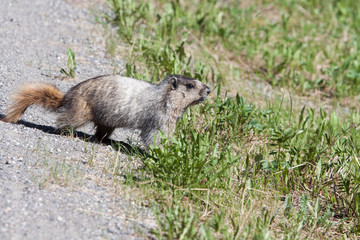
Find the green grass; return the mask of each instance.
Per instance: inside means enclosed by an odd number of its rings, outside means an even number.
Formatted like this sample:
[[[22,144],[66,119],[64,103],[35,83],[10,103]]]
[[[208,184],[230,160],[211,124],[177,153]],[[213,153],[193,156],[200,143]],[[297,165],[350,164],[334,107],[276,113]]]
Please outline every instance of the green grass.
[[[75,78],[76,68],[75,53],[69,48],[68,47],[67,56],[68,56],[67,65],[68,71],[66,71],[63,67],[60,71],[60,73],[64,74],[67,77]]]
[[[118,25],[118,32],[121,39],[131,45],[133,51],[142,56],[131,60],[131,65],[140,61],[145,65],[146,78],[159,78],[166,72],[197,72],[201,69],[216,71],[216,76],[211,76],[212,79],[227,81],[237,81],[235,72],[240,71],[244,77],[257,78],[277,86],[286,86],[305,94],[309,91],[320,91],[323,96],[338,98],[357,96],[360,89],[360,73],[358,42],[360,18],[358,14],[360,7],[356,1],[328,1],[324,4],[320,1],[257,1],[245,8],[241,8],[236,0],[221,4],[216,1],[198,1],[197,8],[190,1],[180,4],[175,1],[168,3],[157,1],[138,2],[126,0],[127,1],[108,1],[116,16],[111,21]],[[192,57],[189,63],[185,52],[190,53],[197,61]]]
[[[104,25],[110,24],[117,29],[120,41],[127,46],[125,55],[124,49],[114,50],[114,43],[109,50],[113,53],[127,56],[128,63],[124,71],[124,75],[150,81],[157,81],[166,75],[176,73],[196,78],[213,86],[212,96],[207,102],[186,112],[172,139],[163,138],[161,146],[153,146],[149,152],[150,156],[143,158],[144,166],[140,182],[128,182],[137,185],[152,200],[159,227],[153,231],[158,238],[179,239],[252,239],[355,238],[360,234],[360,162],[358,158],[360,151],[360,116],[356,109],[360,88],[360,74],[358,46],[360,3],[348,0],[340,1],[257,1],[240,4],[236,1],[219,2],[215,1],[181,2],[117,0],[108,1],[109,6],[113,13],[104,17]],[[233,93],[242,91],[242,85],[249,79],[281,87],[290,91],[292,97],[288,103],[282,95],[269,100],[246,93],[242,96]],[[299,106],[291,101],[300,97],[309,102],[326,98],[326,102],[347,104],[351,111],[339,114],[334,110],[325,110],[319,106]],[[258,106],[246,100],[244,96],[263,103]]]

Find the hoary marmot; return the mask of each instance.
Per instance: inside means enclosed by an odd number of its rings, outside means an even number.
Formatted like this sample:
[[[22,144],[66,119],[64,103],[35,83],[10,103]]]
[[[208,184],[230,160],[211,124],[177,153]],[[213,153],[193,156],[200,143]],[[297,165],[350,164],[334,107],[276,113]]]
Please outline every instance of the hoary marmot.
[[[65,95],[54,85],[43,83],[23,86],[13,97],[14,102],[9,108],[6,116],[2,121],[15,123],[30,105],[39,105],[49,110],[58,112],[57,124],[60,129],[75,129],[90,122],[94,122],[96,129],[95,137],[100,141],[110,136],[115,128],[129,128],[141,130],[140,136],[147,147],[153,143],[153,137],[157,135],[160,129],[166,136],[171,136],[175,129],[177,121],[189,106],[203,102],[210,92],[210,88],[201,82],[191,78],[180,75],[168,75],[160,84],[155,84],[117,75],[108,75],[90,79],[73,86]]]

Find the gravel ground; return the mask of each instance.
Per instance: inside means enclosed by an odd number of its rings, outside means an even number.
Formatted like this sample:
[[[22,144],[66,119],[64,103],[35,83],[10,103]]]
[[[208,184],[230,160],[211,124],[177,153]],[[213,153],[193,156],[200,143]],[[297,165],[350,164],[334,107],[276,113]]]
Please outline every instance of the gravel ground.
[[[36,107],[30,107],[23,116],[19,124],[0,123],[0,239],[151,239],[150,229],[156,225],[150,210],[139,205],[131,189],[127,189],[115,183],[113,173],[118,165],[124,168],[140,166],[137,159],[130,160],[124,155],[115,151],[112,147],[93,143],[77,138],[56,135],[51,131],[55,124],[55,115]],[[88,78],[111,73],[122,67],[123,61],[107,57],[105,49],[104,29],[96,24],[91,9],[100,9],[104,2],[59,0],[0,0],[0,115],[4,116],[7,107],[10,102],[9,97],[22,83],[37,82],[52,82],[65,92],[75,84]],[[68,46],[75,52],[78,66],[75,79],[70,80],[62,79],[59,70],[66,67]],[[129,133],[116,130],[113,139],[124,140]],[[92,134],[93,130],[90,125],[78,131]]]

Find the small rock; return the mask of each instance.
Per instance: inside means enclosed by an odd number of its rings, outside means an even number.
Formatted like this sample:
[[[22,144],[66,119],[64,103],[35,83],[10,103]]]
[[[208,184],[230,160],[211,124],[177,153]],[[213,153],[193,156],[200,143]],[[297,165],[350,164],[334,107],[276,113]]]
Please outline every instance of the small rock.
[[[106,230],[110,233],[118,233],[118,232],[115,228],[111,227],[110,227]]]

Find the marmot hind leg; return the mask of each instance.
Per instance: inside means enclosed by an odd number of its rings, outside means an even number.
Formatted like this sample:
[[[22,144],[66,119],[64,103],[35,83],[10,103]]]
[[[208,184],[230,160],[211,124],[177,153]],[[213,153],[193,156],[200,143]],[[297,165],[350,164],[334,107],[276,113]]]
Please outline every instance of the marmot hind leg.
[[[76,129],[90,122],[92,120],[88,118],[88,117],[76,115],[74,116],[70,116],[70,114],[68,114],[64,113],[60,115],[57,120],[57,124],[60,130],[61,129]]]
[[[96,131],[95,136],[97,140],[101,142],[102,141],[105,139],[109,138],[111,134],[112,134],[115,129],[114,127],[110,127],[98,124],[97,126],[96,124]]]
[[[65,105],[57,119],[57,122],[58,128],[64,132],[63,130],[74,130],[94,120],[92,118],[91,110],[86,101],[81,98],[76,99],[72,99],[74,101],[70,101],[71,99],[69,99],[65,98],[64,105]]]
[[[65,115],[60,115],[57,120],[57,123],[60,134],[67,135],[74,137],[75,137],[74,131],[78,128],[90,122],[88,121],[90,120],[83,118],[79,119],[74,119],[69,117]]]
[[[142,133],[141,131],[140,136],[144,143],[146,148],[147,148],[151,145],[156,144],[154,145],[159,145],[160,141],[161,143],[161,138],[158,133],[160,132],[156,129],[151,129],[153,130],[142,130]]]

